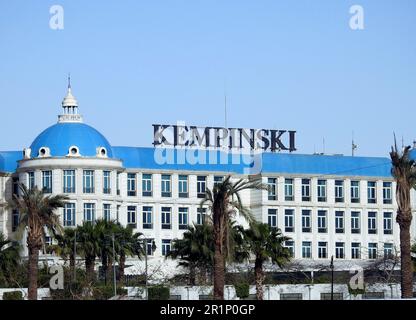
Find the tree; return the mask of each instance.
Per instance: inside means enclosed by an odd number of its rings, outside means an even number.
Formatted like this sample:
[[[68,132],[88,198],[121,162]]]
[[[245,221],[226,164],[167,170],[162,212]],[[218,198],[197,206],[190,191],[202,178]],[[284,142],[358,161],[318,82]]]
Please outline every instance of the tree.
[[[45,230],[46,228],[50,234],[57,234],[61,229],[59,221],[59,216],[54,213],[56,209],[63,207],[65,202],[69,198],[63,195],[50,195],[46,196],[43,192],[36,187],[29,189],[24,184],[19,184],[20,195],[13,194],[13,198],[9,203],[9,207],[18,210],[20,214],[19,229],[27,228],[27,245],[29,253],[29,260],[28,277],[29,281],[28,292],[28,298],[31,300],[37,300],[38,261],[39,257],[39,251],[43,246],[46,233]]]
[[[1,279],[7,282],[11,277],[12,272],[17,269],[20,263],[20,256],[19,252],[20,250],[20,246],[18,242],[7,239],[4,236],[0,231],[0,279]]]
[[[94,279],[94,275],[95,259],[99,256],[100,252],[100,239],[97,233],[93,223],[88,221],[84,221],[82,225],[77,227],[77,239],[78,237],[77,250],[79,247],[79,254],[83,256],[85,260],[85,266],[87,278],[88,281],[92,281]]]
[[[412,218],[412,213],[410,195],[410,191],[416,184],[416,165],[415,161],[410,159],[409,156],[410,146],[405,147],[402,152],[398,151],[396,142],[390,153],[392,166],[391,172],[396,182],[396,199],[398,207],[397,212],[396,221],[399,225],[400,229],[400,245],[401,267],[401,286],[402,298],[412,298],[413,294],[413,265],[411,259],[410,229]]]
[[[252,222],[254,219],[249,210],[243,204],[240,193],[244,190],[255,189],[268,189],[259,179],[250,180],[240,179],[235,182],[231,182],[231,176],[227,176],[223,182],[215,184],[212,190],[206,189],[205,197],[201,202],[200,206],[202,207],[207,203],[212,214],[212,219],[214,231],[214,299],[223,301],[224,297],[225,271],[226,265],[226,257],[231,255],[227,252],[233,248],[229,246],[230,240],[230,219],[237,213],[243,216],[248,222]]]
[[[53,244],[48,247],[48,251],[53,252],[60,257],[65,260],[69,259],[69,263],[71,275],[73,275],[75,270],[76,250],[76,238],[75,240],[76,233],[76,229],[72,228],[65,228],[62,233],[55,235],[55,239],[57,240],[57,244]]]
[[[263,270],[263,265],[266,261],[270,261],[275,264],[277,264],[280,268],[284,266],[284,264],[290,261],[291,255],[289,249],[284,247],[284,242],[290,239],[282,234],[280,229],[276,228],[271,228],[268,224],[252,222],[251,227],[244,231],[244,244],[249,252],[253,254],[255,258],[255,266],[254,266],[256,286],[256,295],[258,300],[263,300],[263,283],[265,278]]]

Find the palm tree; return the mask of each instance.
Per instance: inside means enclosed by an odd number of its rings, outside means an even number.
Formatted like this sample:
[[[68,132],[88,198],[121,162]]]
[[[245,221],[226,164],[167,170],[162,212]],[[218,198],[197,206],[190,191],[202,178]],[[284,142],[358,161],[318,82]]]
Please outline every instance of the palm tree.
[[[263,270],[263,266],[264,262],[269,261],[277,265],[281,268],[285,263],[289,261],[291,256],[289,249],[284,247],[284,242],[290,239],[282,234],[280,229],[276,228],[271,228],[268,224],[262,223],[253,223],[250,229],[244,230],[244,242],[243,246],[246,246],[247,250],[255,256],[255,265],[254,269],[255,273],[256,289],[256,295],[258,300],[263,300],[263,283],[265,278]]]
[[[119,228],[113,221],[109,221],[104,219],[97,219],[94,226],[95,232],[99,239],[99,256],[101,260],[105,284],[107,283],[107,279],[110,278],[111,266],[113,262],[116,258],[113,253],[113,246],[112,237],[117,233]]]
[[[77,235],[78,240],[77,245],[77,250],[79,247],[79,253],[84,257],[85,261],[85,265],[86,273],[88,281],[92,281],[94,279],[94,275],[95,259],[99,256],[100,252],[100,239],[92,222],[88,222],[84,221],[82,225],[77,227]]]
[[[8,282],[11,277],[12,272],[17,269],[20,263],[20,246],[18,242],[7,239],[4,236],[0,231],[0,278]]]
[[[14,194],[12,199],[9,203],[9,207],[18,210],[20,214],[19,229],[27,228],[27,243],[29,254],[29,263],[28,278],[29,280],[28,295],[29,300],[37,300],[38,261],[39,257],[39,251],[43,246],[46,233],[46,228],[51,234],[55,234],[61,230],[59,220],[59,216],[54,213],[56,209],[63,207],[65,202],[68,198],[63,195],[50,195],[46,196],[43,192],[36,187],[29,189],[24,184],[19,184],[20,196]]]
[[[240,193],[244,190],[253,189],[268,189],[259,179],[252,180],[240,179],[235,182],[231,182],[231,176],[227,176],[223,182],[214,185],[213,190],[206,189],[205,197],[201,202],[200,206],[208,205],[212,213],[212,217],[214,232],[214,299],[219,300],[224,300],[224,294],[226,257],[232,255],[228,255],[230,239],[230,220],[237,212],[243,216],[248,222],[252,222],[254,219],[248,209],[243,205]]]
[[[57,244],[53,244],[48,247],[48,251],[54,252],[55,254],[59,256],[65,260],[69,259],[69,263],[71,274],[74,274],[76,256],[75,258],[76,251],[76,247],[75,249],[76,243],[75,239],[76,233],[76,229],[72,228],[65,228],[62,234],[55,235],[55,239],[57,240]]]
[[[412,218],[412,213],[410,195],[410,191],[416,184],[416,164],[414,160],[411,160],[409,156],[410,146],[405,147],[402,152],[398,151],[396,142],[390,153],[392,164],[392,174],[396,181],[396,199],[398,207],[397,212],[396,221],[399,225],[400,229],[400,245],[401,267],[401,284],[402,298],[412,298],[413,294],[413,267],[411,259],[410,229]]]

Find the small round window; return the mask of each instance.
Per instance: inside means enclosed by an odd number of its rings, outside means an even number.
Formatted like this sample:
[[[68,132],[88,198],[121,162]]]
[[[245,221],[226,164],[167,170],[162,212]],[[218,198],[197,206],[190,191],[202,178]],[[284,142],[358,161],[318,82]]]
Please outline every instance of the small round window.
[[[101,148],[100,153],[103,157],[104,156],[106,155],[106,149],[105,148]]]
[[[78,152],[77,148],[73,147],[73,149],[72,147],[70,151],[72,155],[76,155]]]
[[[41,148],[40,151],[40,155],[44,156],[46,153],[46,149],[45,148]]]

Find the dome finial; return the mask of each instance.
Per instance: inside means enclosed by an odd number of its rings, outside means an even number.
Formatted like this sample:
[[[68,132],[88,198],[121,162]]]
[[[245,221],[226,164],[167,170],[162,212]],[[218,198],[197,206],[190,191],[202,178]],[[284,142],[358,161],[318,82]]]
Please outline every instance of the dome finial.
[[[68,75],[68,89],[71,89],[71,76],[69,72]]]
[[[82,118],[78,113],[78,104],[76,98],[73,96],[71,88],[71,77],[69,72],[68,75],[68,84],[67,93],[62,102],[63,114],[58,117],[59,118],[59,122],[82,122]]]

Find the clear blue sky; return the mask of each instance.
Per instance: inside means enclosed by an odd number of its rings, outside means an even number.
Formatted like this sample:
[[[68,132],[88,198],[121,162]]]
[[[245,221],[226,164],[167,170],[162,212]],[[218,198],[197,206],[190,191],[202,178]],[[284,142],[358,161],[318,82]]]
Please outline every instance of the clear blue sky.
[[[295,1],[259,0],[117,1],[56,0],[52,1],[0,1],[0,150],[19,150],[29,145],[42,130],[56,122],[62,99],[66,91],[67,72],[71,72],[73,92],[77,99],[85,121],[103,133],[113,145],[150,146],[152,139],[152,123],[176,123],[177,119],[196,125],[224,125],[224,91],[226,86],[228,101],[228,125],[233,127],[290,129],[297,130],[297,145],[299,154],[322,150],[322,140],[325,136],[326,152],[350,154],[352,130],[359,146],[358,155],[387,156],[392,141],[393,131],[409,145],[416,136],[416,0],[357,0]],[[354,3],[364,7],[365,30],[354,31],[349,28],[350,8]],[[49,29],[50,5],[59,4],[64,7],[64,30]]]

